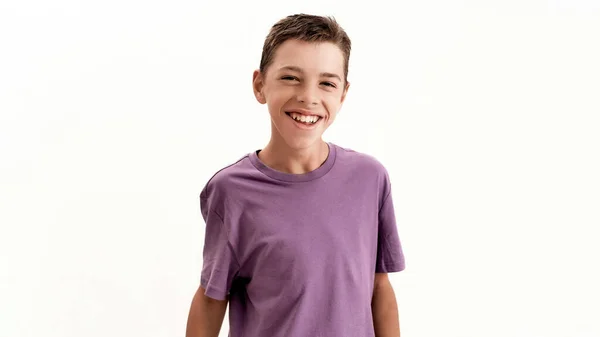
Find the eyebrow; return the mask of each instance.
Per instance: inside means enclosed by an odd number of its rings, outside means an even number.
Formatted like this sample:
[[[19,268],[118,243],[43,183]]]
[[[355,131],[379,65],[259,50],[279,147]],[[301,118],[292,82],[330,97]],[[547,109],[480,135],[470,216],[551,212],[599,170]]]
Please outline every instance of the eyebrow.
[[[342,82],[341,77],[335,73],[323,72],[319,74],[321,78],[322,77],[335,78]],[[304,72],[300,67],[294,66],[286,66],[282,67],[278,70],[286,70],[295,71],[300,73],[304,73]]]

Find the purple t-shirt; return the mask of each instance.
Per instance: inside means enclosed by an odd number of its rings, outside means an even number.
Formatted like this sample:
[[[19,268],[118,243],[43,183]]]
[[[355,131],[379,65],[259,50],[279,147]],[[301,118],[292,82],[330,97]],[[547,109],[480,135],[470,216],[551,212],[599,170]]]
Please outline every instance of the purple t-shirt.
[[[329,156],[320,167],[306,174],[290,174],[274,170],[264,164],[258,157],[257,151],[250,153],[233,164],[222,169],[211,178],[200,195],[201,210],[206,226],[201,283],[209,297],[222,300],[229,294],[230,337],[371,337],[375,335],[371,307],[375,273],[397,272],[404,269],[405,263],[396,225],[389,176],[383,165],[370,156],[329,143]]]

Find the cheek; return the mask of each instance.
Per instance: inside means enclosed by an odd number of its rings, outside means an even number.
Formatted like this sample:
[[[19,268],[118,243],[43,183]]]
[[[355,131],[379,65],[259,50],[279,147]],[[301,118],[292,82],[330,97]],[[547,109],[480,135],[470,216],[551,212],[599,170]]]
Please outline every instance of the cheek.
[[[340,98],[336,96],[331,96],[333,97],[328,97],[326,101],[325,102],[325,106],[329,113],[334,116],[339,110],[341,106]]]
[[[279,88],[272,90],[269,94],[267,101],[267,105],[269,106],[269,110],[276,112],[280,110],[282,106],[286,104],[293,97],[293,90],[285,88]]]

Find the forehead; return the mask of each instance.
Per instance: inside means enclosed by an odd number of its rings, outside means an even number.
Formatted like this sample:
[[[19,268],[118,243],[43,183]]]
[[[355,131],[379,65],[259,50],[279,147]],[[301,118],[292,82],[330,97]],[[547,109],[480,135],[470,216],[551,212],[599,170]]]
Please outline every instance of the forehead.
[[[343,53],[339,47],[333,43],[329,42],[309,42],[291,39],[281,44],[277,49],[274,56],[272,65],[275,70],[288,66],[293,66],[301,68],[307,72],[328,72],[337,74],[341,77],[343,75],[344,63],[344,57]]]

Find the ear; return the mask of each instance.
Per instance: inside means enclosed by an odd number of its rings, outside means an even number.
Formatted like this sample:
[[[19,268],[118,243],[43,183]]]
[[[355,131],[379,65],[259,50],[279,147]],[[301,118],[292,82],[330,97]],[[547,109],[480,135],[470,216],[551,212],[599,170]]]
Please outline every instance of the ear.
[[[339,103],[343,103],[346,97],[348,90],[350,86],[350,83],[348,82],[346,82],[346,84],[342,93],[341,102]]]
[[[252,84],[255,97],[260,104],[264,104],[266,103],[266,99],[263,92],[264,84],[264,77],[260,70],[255,70],[253,74]]]

